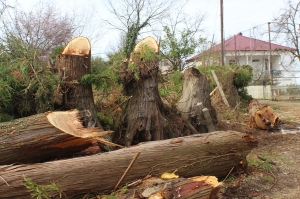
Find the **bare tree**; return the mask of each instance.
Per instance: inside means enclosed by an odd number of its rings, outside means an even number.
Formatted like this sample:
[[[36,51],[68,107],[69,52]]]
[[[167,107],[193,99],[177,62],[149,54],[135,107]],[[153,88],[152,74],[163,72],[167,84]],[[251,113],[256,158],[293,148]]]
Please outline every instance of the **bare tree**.
[[[2,16],[5,11],[6,10],[8,9],[6,8],[12,8],[12,6],[8,5],[6,2],[6,0],[0,0],[0,17],[2,17]]]
[[[300,58],[299,45],[299,33],[300,29],[299,20],[300,15],[299,14],[300,2],[296,3],[291,2],[293,1],[288,1],[287,4],[287,8],[283,9],[281,14],[277,17],[274,18],[274,22],[273,24],[275,29],[276,37],[280,37],[278,36],[284,37],[284,40],[287,45],[296,49],[296,51],[291,53],[293,53],[296,58],[297,56],[299,60]]]
[[[172,16],[166,17],[163,21],[164,30],[165,34],[162,38],[161,43],[161,52],[164,59],[166,59],[173,70],[179,70],[181,71],[185,69],[186,65],[185,61],[190,55],[194,54],[196,50],[201,44],[206,43],[206,40],[199,35],[204,31],[201,26],[206,16],[204,14],[198,13],[194,16],[189,16],[188,14],[184,13],[183,9],[187,1],[185,3],[177,7],[176,11],[173,14],[173,18]]]
[[[48,58],[48,56],[53,48],[62,45],[66,44],[73,36],[74,30],[75,32],[75,27],[72,22],[74,20],[66,14],[62,14],[56,6],[50,3],[40,2],[38,5],[34,6],[32,10],[28,12],[16,9],[12,12],[9,12],[5,19],[2,22],[2,29],[5,41],[8,38],[18,41],[27,46],[34,49],[39,50],[40,57]]]
[[[125,57],[129,58],[129,55],[132,51],[137,41],[138,36],[141,34],[141,30],[148,26],[150,26],[159,22],[165,17],[169,15],[171,11],[174,4],[176,4],[176,0],[164,0],[166,1],[158,0],[123,0],[125,1],[106,0],[105,3],[110,12],[115,16],[115,20],[106,20],[106,22],[114,28],[124,32],[126,36],[124,48]]]

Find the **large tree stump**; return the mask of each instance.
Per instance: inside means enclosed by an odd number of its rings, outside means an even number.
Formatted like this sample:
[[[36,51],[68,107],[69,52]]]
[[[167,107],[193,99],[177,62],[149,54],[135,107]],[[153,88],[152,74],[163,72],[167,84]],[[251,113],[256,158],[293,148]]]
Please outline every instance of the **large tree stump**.
[[[133,158],[139,153],[141,153],[123,180],[123,184],[144,178],[146,175],[159,176],[166,172],[171,173],[175,171],[181,177],[190,177],[204,175],[220,177],[225,176],[249,154],[253,148],[257,146],[257,141],[249,134],[232,131],[219,131],[211,133],[200,134],[166,140],[145,143],[136,146],[95,155],[89,156],[30,165],[18,165],[0,166],[0,194],[1,198],[30,198],[28,191],[25,187],[22,175],[24,174],[38,184],[48,184],[52,182],[56,182],[69,199],[77,195],[92,192],[100,193],[106,191],[110,191],[114,188]]]
[[[102,128],[101,124],[97,118],[92,89],[92,85],[85,85],[79,84],[83,76],[91,73],[91,47],[90,43],[88,39],[84,37],[77,37],[70,41],[64,49],[62,53],[56,56],[56,66],[58,70],[59,76],[62,81],[63,104],[64,110],[76,109],[80,111],[85,110],[85,118],[83,122],[83,126],[87,128],[92,127],[97,127]]]
[[[124,86],[125,95],[131,96],[123,113],[121,123],[120,132],[116,133],[115,138],[116,142],[129,146],[133,143],[143,142],[141,141],[160,140],[165,139],[164,132],[164,127],[166,124],[166,120],[162,112],[162,102],[159,94],[157,77],[159,69],[158,61],[157,57],[148,61],[140,55],[147,47],[152,49],[154,55],[158,53],[158,46],[156,42],[152,37],[148,37],[137,44],[130,60],[126,60],[120,71],[120,75]],[[129,67],[134,64],[134,67]]]
[[[76,109],[72,111],[49,112],[18,119],[8,122],[0,123],[0,152],[1,156],[0,161],[1,165],[7,164],[30,163],[44,162],[55,158],[60,158],[73,157],[73,155],[93,145],[93,142],[99,141],[99,136],[103,136],[110,132],[100,132],[98,128],[92,128],[86,129],[82,126],[79,113]]]
[[[196,68],[190,68],[185,70],[184,75],[184,80],[181,97],[177,104],[177,109],[179,110],[181,117],[182,117],[192,124],[199,133],[205,133],[211,131],[215,131],[213,126],[217,123],[217,119],[216,112],[214,108],[211,104],[210,95],[209,96],[210,90],[210,86],[208,81],[206,77],[199,72]],[[205,108],[207,108],[209,112],[205,112]]]

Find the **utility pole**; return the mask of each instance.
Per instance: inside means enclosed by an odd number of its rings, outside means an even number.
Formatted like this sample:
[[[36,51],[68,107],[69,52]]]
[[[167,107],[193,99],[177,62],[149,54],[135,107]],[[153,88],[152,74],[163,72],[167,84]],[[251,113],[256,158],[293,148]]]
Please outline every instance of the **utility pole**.
[[[269,57],[270,71],[271,85],[272,87],[273,83],[273,74],[272,59],[272,54],[271,43],[270,30],[270,26],[271,22],[268,22],[268,29],[269,43]]]
[[[222,66],[226,65],[224,63],[224,45],[223,30],[223,0],[220,0],[220,14],[221,30],[221,66]]]

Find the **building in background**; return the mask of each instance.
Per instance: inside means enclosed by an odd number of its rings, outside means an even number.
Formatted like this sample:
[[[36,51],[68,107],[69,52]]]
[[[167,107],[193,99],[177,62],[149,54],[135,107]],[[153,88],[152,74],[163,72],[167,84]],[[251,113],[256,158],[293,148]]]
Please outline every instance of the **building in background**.
[[[244,65],[250,65],[253,69],[253,78],[252,85],[275,85],[279,86],[296,85],[299,77],[299,69],[300,65],[297,57],[296,60],[292,52],[296,51],[296,49],[280,45],[267,42],[253,38],[246,37],[240,33],[224,41],[224,59],[225,65],[235,65],[239,66]],[[186,60],[189,67],[220,65],[221,49],[221,43],[203,52]]]

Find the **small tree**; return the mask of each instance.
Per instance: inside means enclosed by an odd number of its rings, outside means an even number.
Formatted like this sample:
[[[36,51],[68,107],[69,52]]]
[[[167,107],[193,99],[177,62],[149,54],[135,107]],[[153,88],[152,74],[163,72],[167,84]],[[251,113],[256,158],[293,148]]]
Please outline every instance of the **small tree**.
[[[196,48],[202,43],[206,40],[202,38],[197,39],[193,37],[195,33],[192,31],[188,29],[184,29],[180,34],[179,38],[176,38],[175,32],[171,32],[171,31],[169,27],[165,26],[164,30],[166,34],[165,38],[161,41],[161,47],[162,57],[167,60],[168,60],[171,65],[173,70],[180,70],[180,71],[184,70],[186,65],[185,60],[186,58],[195,53]]]
[[[201,25],[205,18],[205,15],[198,14],[194,17],[191,17],[186,14],[182,12],[184,5],[182,5],[180,9],[174,13],[176,17],[173,18],[169,17],[164,20],[167,25],[163,29],[165,34],[160,44],[162,56],[162,58],[167,60],[171,66],[173,70],[178,70],[182,71],[186,66],[185,60],[197,51],[195,50],[207,41],[199,35],[203,30],[201,29]]]

